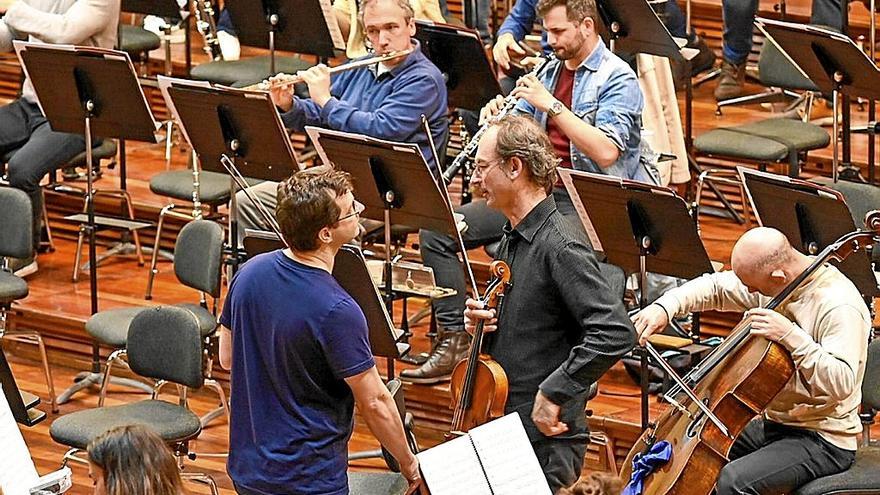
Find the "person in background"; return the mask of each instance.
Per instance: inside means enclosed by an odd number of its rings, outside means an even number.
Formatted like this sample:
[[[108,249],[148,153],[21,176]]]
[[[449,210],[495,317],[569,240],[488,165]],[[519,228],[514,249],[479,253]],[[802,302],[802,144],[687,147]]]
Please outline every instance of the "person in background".
[[[184,495],[180,472],[172,452],[160,437],[147,427],[140,425],[128,425],[114,428],[93,439],[88,446],[89,476],[92,480],[95,495]]]

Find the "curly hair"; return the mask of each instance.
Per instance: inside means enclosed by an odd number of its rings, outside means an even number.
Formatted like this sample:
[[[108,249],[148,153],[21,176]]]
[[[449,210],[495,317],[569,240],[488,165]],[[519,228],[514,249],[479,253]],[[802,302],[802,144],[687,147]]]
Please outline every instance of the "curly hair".
[[[496,145],[496,153],[507,163],[510,158],[516,157],[520,158],[533,181],[549,193],[552,189],[557,179],[557,166],[560,161],[557,157],[547,134],[535,120],[529,116],[507,115],[490,124],[498,129]]]
[[[171,450],[156,433],[142,425],[127,425],[114,428],[93,439],[87,447],[89,460],[103,471],[105,494],[110,495],[179,495],[184,493],[179,471]]]

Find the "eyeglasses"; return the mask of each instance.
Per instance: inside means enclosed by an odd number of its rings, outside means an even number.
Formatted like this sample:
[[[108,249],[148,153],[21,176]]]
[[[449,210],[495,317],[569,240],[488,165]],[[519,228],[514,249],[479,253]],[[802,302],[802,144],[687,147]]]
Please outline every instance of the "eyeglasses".
[[[353,200],[352,207],[354,211],[346,215],[340,217],[336,222],[340,222],[349,218],[358,216],[365,210],[365,206],[361,203],[356,200]]]
[[[500,157],[496,159],[489,161],[479,161],[475,162],[475,167],[473,171],[473,175],[478,175],[482,177],[486,176],[493,167],[498,164],[503,162],[505,159]]]

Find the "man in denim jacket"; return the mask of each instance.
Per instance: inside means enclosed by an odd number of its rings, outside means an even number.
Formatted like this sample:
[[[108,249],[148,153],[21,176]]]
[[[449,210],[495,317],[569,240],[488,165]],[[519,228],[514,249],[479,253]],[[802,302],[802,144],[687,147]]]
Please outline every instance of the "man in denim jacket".
[[[655,182],[640,160],[640,130],[643,99],[636,75],[628,65],[607,49],[597,33],[598,14],[594,0],[539,0],[537,11],[542,18],[548,42],[556,57],[539,74],[522,77],[510,95],[521,98],[515,109],[516,113],[533,116],[546,130],[562,167],[617,176],[628,179]],[[426,362],[419,368],[400,372],[401,379],[417,383],[434,383],[448,379],[454,365],[467,354],[469,337],[464,331],[463,313],[466,288],[455,241],[447,235],[423,230],[420,235],[421,254],[425,264],[433,268],[438,286],[455,288],[457,295],[433,301],[441,338]],[[497,241],[501,238],[505,217],[486,206],[486,201],[476,201],[457,209],[464,217],[468,227],[462,234],[466,248],[470,249]],[[552,192],[559,212],[580,225],[570,198],[558,180]],[[481,121],[498,113],[505,100],[499,96],[481,111]]]

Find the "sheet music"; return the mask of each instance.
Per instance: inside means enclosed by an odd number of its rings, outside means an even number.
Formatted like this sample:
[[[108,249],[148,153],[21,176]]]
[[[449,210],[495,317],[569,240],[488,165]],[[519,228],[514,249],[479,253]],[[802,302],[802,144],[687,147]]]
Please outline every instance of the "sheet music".
[[[469,432],[472,442],[481,460],[494,495],[552,495],[518,413],[514,412],[473,429]]]
[[[39,477],[36,470],[27,447],[23,439],[6,399],[5,394],[0,391],[0,443],[3,447],[4,452],[0,457],[0,487],[5,495],[28,495],[30,487],[36,484]]]
[[[168,92],[168,89],[173,86],[187,86],[205,88],[211,88],[210,82],[175,78],[162,75],[157,75],[157,82],[160,92],[171,115],[172,120],[179,123],[181,122],[173,101]],[[184,127],[179,124],[179,129],[183,134],[186,141],[191,142]]]
[[[462,436],[417,454],[423,476],[432,495],[493,495],[480,464],[479,459],[469,436]]]
[[[332,5],[331,0],[319,0],[319,1],[327,28],[331,37],[334,48],[338,50],[346,50],[346,42],[339,28]]]

